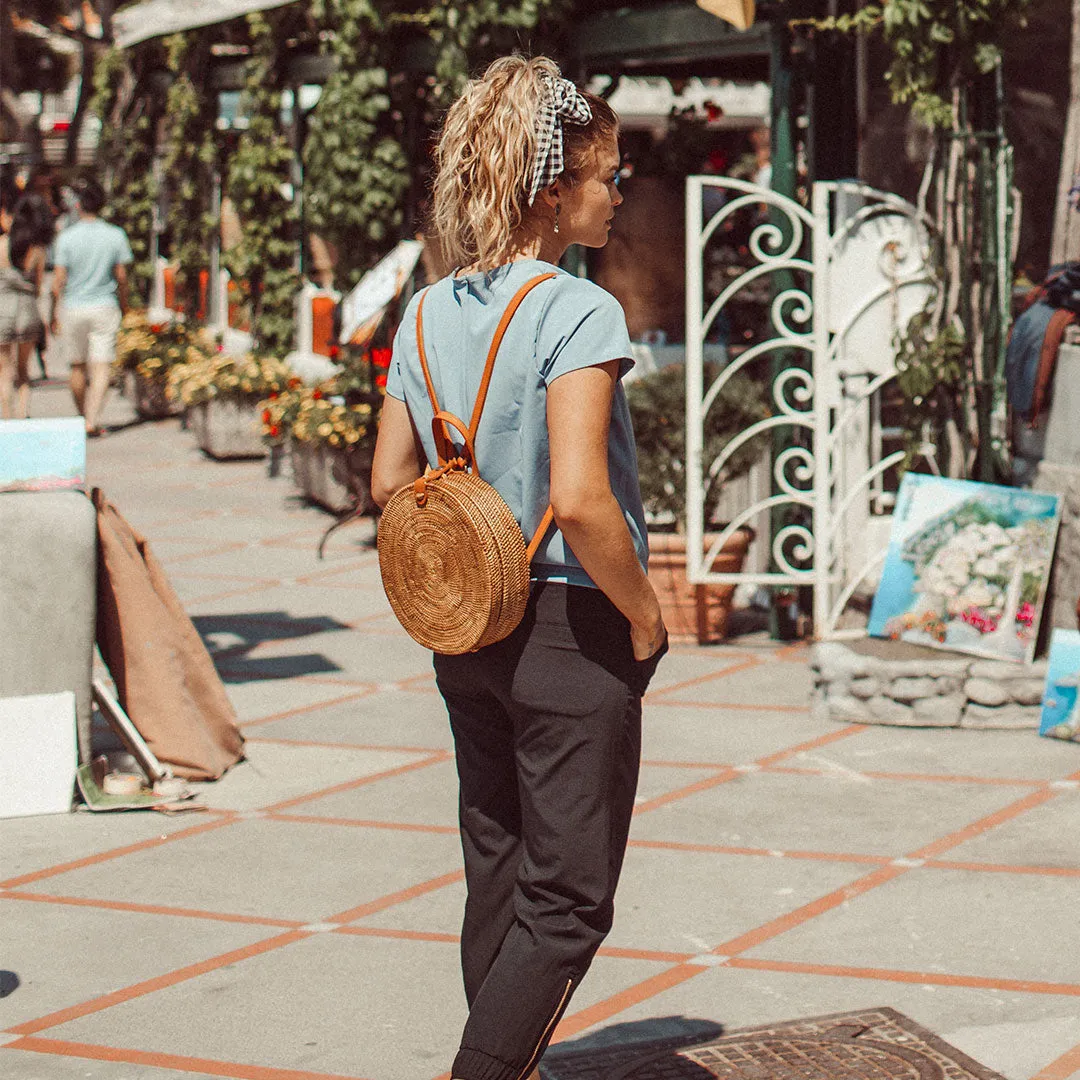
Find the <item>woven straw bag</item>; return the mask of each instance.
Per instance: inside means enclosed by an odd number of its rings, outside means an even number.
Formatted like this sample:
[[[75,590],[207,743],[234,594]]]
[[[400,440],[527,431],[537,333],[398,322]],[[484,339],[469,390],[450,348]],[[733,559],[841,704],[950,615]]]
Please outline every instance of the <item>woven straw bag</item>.
[[[378,530],[378,553],[384,591],[399,622],[416,641],[438,653],[456,655],[476,650],[506,638],[522,620],[529,595],[531,561],[554,517],[550,506],[528,546],[514,514],[496,490],[479,476],[474,443],[497,355],[508,325],[529,291],[555,275],[550,273],[531,279],[514,296],[501,319],[488,352],[484,373],[468,427],[456,416],[440,409],[426,356],[423,333],[423,295],[418,306],[416,332],[419,356],[434,415],[432,425],[439,466],[394,494],[383,511]],[[464,447],[458,451],[448,431],[453,427]]]

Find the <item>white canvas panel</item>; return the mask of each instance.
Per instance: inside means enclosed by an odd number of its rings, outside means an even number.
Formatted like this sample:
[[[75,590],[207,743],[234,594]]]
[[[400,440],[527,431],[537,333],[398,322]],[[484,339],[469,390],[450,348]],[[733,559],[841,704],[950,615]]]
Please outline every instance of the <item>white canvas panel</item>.
[[[0,698],[0,818],[66,813],[71,809],[77,758],[74,691],[64,691],[53,694]]]

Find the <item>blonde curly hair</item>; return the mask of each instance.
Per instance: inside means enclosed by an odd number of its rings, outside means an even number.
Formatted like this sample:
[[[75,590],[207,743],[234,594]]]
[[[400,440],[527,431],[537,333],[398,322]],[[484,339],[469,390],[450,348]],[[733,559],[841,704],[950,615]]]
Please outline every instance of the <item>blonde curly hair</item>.
[[[537,142],[535,127],[541,101],[543,75],[560,76],[559,66],[545,56],[529,59],[514,55],[494,61],[481,78],[470,80],[449,110],[436,148],[431,223],[447,265],[491,269],[506,262],[514,252],[520,231],[529,218],[528,192]],[[587,92],[583,94],[592,109],[592,121],[582,126],[567,124],[563,132],[565,169],[560,179],[574,184],[592,159],[600,142],[618,133],[618,116],[603,99]]]

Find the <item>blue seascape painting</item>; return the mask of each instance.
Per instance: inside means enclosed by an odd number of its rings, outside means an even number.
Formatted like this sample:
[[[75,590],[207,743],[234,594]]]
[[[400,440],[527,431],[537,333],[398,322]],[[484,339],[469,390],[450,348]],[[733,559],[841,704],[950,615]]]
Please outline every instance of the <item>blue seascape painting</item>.
[[[880,584],[873,603],[868,630],[871,635],[1015,662],[1032,661],[1060,515],[1060,496],[995,485],[909,473],[904,477],[898,494],[889,547]]]
[[[84,487],[86,478],[86,446],[85,423],[81,417],[64,418],[0,420],[0,491],[39,491]]]
[[[1080,709],[1077,704],[1080,699],[1080,631],[1055,628],[1052,633],[1039,733],[1049,737],[1075,741],[1080,740]]]

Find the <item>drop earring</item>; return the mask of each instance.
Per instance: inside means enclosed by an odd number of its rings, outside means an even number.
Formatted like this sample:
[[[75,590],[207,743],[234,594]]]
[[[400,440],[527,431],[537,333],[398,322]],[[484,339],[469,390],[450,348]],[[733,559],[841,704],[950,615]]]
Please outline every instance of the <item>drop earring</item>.
[[[555,207],[555,216],[553,230],[555,234],[560,234],[560,224],[561,204],[557,203]]]

